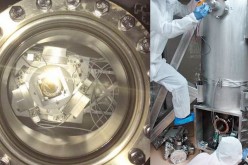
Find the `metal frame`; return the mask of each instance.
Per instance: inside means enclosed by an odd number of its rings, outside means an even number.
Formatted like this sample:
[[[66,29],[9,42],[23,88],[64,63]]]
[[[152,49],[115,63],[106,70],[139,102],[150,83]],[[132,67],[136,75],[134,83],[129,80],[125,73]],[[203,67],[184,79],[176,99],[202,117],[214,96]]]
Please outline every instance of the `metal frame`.
[[[203,131],[202,118],[202,111],[209,111],[210,113],[212,112],[224,114],[234,116],[239,118],[239,122],[238,137],[239,141],[242,137],[241,138],[242,127],[242,123],[243,119],[242,112],[235,111],[231,111],[227,112],[223,110],[209,108],[209,107],[202,105],[195,105],[194,108],[195,117],[194,126],[194,133],[195,137],[194,141],[195,147],[199,149],[209,153],[213,152],[213,150],[209,148],[204,148],[200,147],[199,142],[203,140],[203,136],[202,131]]]

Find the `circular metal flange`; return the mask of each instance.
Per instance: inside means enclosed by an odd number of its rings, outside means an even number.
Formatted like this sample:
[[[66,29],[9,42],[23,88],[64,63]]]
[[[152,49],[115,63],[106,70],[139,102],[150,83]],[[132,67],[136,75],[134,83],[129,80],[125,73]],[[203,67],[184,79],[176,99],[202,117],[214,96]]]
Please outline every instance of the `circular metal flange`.
[[[115,162],[119,162],[118,158],[122,158],[121,154],[127,156],[127,152],[134,147],[138,139],[144,137],[143,128],[146,122],[148,115],[149,101],[149,80],[146,74],[149,69],[149,57],[147,45],[142,39],[149,35],[146,29],[133,17],[114,3],[107,1],[110,4],[108,9],[100,10],[95,8],[98,1],[92,0],[86,0],[80,3],[76,10],[68,11],[68,7],[64,1],[56,0],[52,1],[53,4],[49,10],[54,12],[43,12],[42,8],[37,8],[37,3],[30,0],[24,0],[14,6],[19,6],[24,10],[18,10],[17,14],[7,18],[10,14],[9,9],[0,14],[0,20],[5,19],[4,23],[0,21],[0,27],[3,28],[4,36],[0,41],[0,55],[1,59],[0,63],[9,65],[0,72],[3,77],[1,85],[1,92],[8,96],[8,84],[2,82],[9,82],[9,76],[11,72],[11,68],[24,51],[36,44],[40,44],[61,41],[71,42],[71,46],[78,42],[97,52],[107,59],[117,74],[117,78],[119,85],[125,87],[121,90],[120,95],[124,96],[119,103],[118,107],[123,107],[116,111],[106,124],[101,128],[101,132],[96,131],[87,135],[63,138],[59,137],[50,138],[51,132],[35,131],[28,127],[22,124],[11,110],[11,106],[7,97],[1,97],[1,125],[3,132],[1,132],[1,138],[5,148],[10,151],[10,157],[14,160],[21,161],[26,164],[39,164],[45,161],[48,165],[53,164],[102,164]],[[102,12],[101,17],[97,17],[94,13],[96,10]],[[142,148],[142,152],[146,155],[149,152]],[[122,163],[130,164],[127,158],[127,161]]]

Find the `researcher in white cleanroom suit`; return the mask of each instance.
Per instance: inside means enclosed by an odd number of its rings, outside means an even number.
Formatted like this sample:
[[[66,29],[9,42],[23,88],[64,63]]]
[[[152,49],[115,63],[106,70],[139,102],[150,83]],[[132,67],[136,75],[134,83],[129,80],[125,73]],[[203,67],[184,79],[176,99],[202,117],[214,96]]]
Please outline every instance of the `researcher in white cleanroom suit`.
[[[240,161],[241,163],[242,155],[242,146],[239,140],[233,137],[223,137],[220,142],[215,152],[214,152],[210,155],[207,153],[201,153],[197,155],[194,159],[190,161],[187,165],[237,165]]]
[[[167,64],[165,59],[161,55],[165,47],[168,40],[182,34],[197,25],[201,19],[207,15],[209,10],[209,6],[205,3],[200,5],[195,8],[194,12],[190,13],[187,6],[182,4],[176,0],[151,0],[151,34],[150,32],[151,40],[151,47],[150,70],[150,79],[164,86],[168,91],[172,92],[172,100],[175,114],[176,118],[182,119],[187,117],[190,113],[190,101],[188,89],[188,85],[187,80],[172,67],[168,64]],[[178,15],[184,18],[172,20],[174,15]]]

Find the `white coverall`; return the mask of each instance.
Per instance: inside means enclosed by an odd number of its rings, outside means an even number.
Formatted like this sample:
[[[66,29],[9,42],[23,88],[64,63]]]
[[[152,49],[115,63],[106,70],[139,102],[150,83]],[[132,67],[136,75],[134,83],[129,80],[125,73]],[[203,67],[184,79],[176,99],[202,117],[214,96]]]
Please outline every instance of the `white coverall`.
[[[233,137],[223,137],[221,140],[221,141],[215,152],[210,155],[206,153],[202,153],[198,155],[190,162],[186,165],[237,165],[240,161],[241,163],[242,155],[242,148],[241,144],[238,139],[237,139]]]
[[[193,12],[189,14],[189,11],[186,5],[182,5],[181,3],[176,0],[151,0],[151,34],[150,32],[151,40],[151,54],[150,63],[151,61],[150,70],[150,79],[164,86],[168,91],[172,92],[172,100],[174,108],[175,116],[178,118],[184,118],[190,114],[190,101],[188,89],[188,85],[187,80],[172,67],[168,64],[167,64],[165,59],[163,59],[161,55],[165,47],[168,40],[182,34],[187,31],[191,29],[196,25],[197,25],[198,21],[195,17]],[[181,19],[177,19],[173,20],[173,15],[185,16]]]

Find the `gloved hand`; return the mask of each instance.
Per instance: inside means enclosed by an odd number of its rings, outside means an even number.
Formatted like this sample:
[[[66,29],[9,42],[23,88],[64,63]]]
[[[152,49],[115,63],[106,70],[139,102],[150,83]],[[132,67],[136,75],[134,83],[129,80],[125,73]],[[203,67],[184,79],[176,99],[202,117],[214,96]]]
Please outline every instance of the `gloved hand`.
[[[246,149],[243,149],[242,158],[244,160],[246,160],[248,156],[248,148],[244,148]]]
[[[210,8],[208,4],[204,3],[201,5],[196,7],[194,11],[193,12],[197,20],[199,20],[205,17],[205,15],[206,17],[208,13]]]

